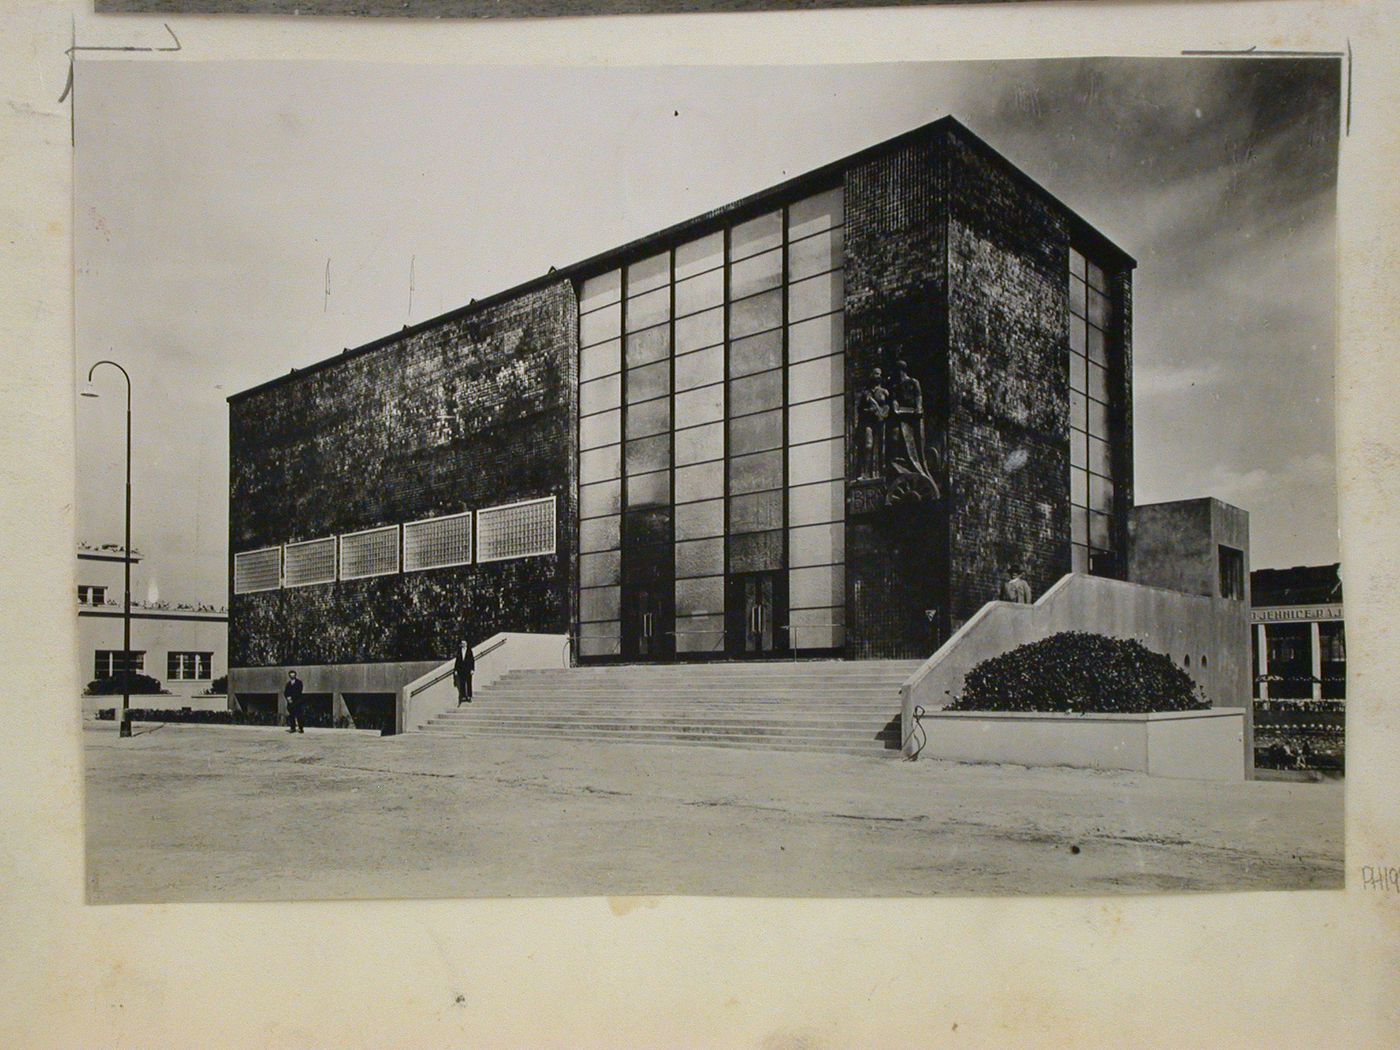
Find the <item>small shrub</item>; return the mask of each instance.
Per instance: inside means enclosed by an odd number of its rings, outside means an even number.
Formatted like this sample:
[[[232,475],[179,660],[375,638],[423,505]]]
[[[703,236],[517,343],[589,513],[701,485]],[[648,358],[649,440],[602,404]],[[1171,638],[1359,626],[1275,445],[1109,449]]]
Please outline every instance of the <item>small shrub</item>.
[[[1063,632],[981,662],[966,675],[963,694],[945,709],[959,711],[1002,711],[1105,713],[1142,713],[1204,709],[1210,706],[1198,684],[1166,656],[1150,650],[1135,640],[1121,640],[1084,632]]]
[[[85,694],[92,696],[122,695],[124,691],[123,687],[129,675],[130,681],[130,695],[148,695],[165,693],[159,680],[141,673],[130,673],[122,671],[105,678],[92,680],[86,687]]]
[[[206,695],[227,695],[228,678],[227,674],[218,677],[212,680],[209,687],[205,691]]]

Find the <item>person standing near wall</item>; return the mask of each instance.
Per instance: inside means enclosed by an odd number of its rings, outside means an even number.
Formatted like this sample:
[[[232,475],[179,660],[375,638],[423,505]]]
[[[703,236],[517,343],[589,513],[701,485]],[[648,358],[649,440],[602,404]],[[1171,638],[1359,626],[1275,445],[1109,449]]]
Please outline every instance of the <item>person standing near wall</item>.
[[[474,654],[469,643],[464,639],[459,642],[459,651],[456,657],[454,668],[453,679],[458,692],[458,704],[472,702],[472,676],[475,666]]]
[[[1034,601],[1029,583],[1023,577],[1023,568],[1019,565],[1013,565],[1010,570],[1010,576],[1003,585],[1001,595],[1001,600],[1021,604],[1030,604]]]
[[[304,733],[304,713],[302,707],[302,696],[304,689],[304,684],[299,678],[296,671],[292,670],[288,672],[288,680],[284,686],[283,693],[286,701],[288,728],[288,733]]]

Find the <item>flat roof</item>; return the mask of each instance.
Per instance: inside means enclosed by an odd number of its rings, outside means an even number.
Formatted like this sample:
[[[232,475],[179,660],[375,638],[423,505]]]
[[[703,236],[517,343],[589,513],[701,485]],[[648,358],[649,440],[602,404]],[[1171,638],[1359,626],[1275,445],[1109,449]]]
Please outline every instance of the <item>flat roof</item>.
[[[957,119],[947,115],[773,186],[561,268],[553,268],[539,276],[356,347],[297,369],[226,397],[230,404],[347,360],[381,349],[418,333],[563,281],[578,281],[614,268],[623,261],[680,240],[721,218],[742,219],[748,212],[758,213],[775,202],[834,181],[845,170],[938,130],[950,131],[1006,169],[1024,187],[1050,201],[1065,212],[1075,236],[1113,257],[1120,266],[1133,270],[1137,261]]]

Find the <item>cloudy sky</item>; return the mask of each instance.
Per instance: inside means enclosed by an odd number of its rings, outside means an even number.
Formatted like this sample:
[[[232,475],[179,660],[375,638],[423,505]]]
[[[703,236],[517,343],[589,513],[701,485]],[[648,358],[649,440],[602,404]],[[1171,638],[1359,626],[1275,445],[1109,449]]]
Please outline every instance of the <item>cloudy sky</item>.
[[[1334,464],[1335,195],[1339,67],[1328,61],[1149,59],[857,66],[538,70],[318,63],[85,62],[77,68],[76,215],[77,371],[111,355],[132,372],[135,422],[133,538],[163,599],[224,600],[227,524],[227,395],[642,235],[950,113],[956,116],[1137,258],[1135,285],[1136,470],[1139,502],[1214,495],[1250,510],[1255,567],[1327,562],[1337,558]],[[121,541],[121,377],[104,368],[97,381],[110,398],[78,403],[79,539]]]

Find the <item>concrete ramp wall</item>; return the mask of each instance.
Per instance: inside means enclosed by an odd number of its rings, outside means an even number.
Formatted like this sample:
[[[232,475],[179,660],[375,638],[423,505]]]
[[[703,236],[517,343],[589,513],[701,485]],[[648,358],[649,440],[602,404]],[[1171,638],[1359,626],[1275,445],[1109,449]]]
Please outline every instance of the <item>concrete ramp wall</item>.
[[[570,660],[568,635],[501,632],[472,648],[476,667],[473,677],[473,688],[484,688],[509,672],[517,670],[567,668]],[[399,732],[416,731],[436,716],[457,707],[457,693],[452,679],[456,658],[441,664],[403,686],[399,693],[397,728]]]
[[[1165,654],[1197,680],[1214,707],[1248,707],[1249,685],[1246,662],[1235,649],[1248,644],[1247,627],[1231,604],[1216,599],[1090,575],[1072,574],[1063,577],[1031,606],[999,601],[986,604],[907,680],[901,691],[902,739],[905,756],[914,757],[914,707],[932,712],[941,709],[961,693],[966,673],[985,659],[1063,631],[1084,631],[1116,638],[1135,639],[1153,651]]]

